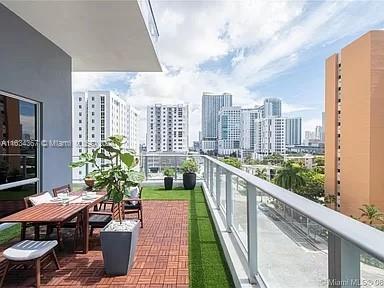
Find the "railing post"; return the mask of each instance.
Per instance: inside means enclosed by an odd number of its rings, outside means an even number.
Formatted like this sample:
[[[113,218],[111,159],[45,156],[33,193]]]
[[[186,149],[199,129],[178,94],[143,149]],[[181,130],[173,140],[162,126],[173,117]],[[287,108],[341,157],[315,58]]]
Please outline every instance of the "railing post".
[[[208,186],[208,159],[204,158],[203,157],[204,163],[204,180],[207,186]]]
[[[220,205],[221,189],[221,177],[220,175],[221,169],[218,164],[217,166],[216,164],[216,192],[215,190],[216,196],[216,208],[219,209],[220,209]]]
[[[213,166],[214,166],[213,162],[210,162],[209,169],[209,189],[212,196],[213,194]]]
[[[174,159],[174,166],[175,176],[175,180],[177,180],[177,174],[178,176],[177,169],[177,156],[175,156]]]
[[[359,286],[360,280],[360,249],[350,242],[341,238],[333,233],[329,231],[328,236],[328,286],[334,288],[350,288]]]
[[[225,187],[226,199],[226,224],[227,232],[232,232],[231,227],[232,227],[233,215],[233,202],[232,183],[232,176],[231,172],[227,171],[226,174],[226,183]]]
[[[247,182],[247,215],[248,249],[248,260],[249,280],[252,285],[257,283],[256,277],[257,273],[257,190],[255,186]]]
[[[144,160],[144,169],[145,179],[148,180],[148,156],[146,155],[143,156]]]

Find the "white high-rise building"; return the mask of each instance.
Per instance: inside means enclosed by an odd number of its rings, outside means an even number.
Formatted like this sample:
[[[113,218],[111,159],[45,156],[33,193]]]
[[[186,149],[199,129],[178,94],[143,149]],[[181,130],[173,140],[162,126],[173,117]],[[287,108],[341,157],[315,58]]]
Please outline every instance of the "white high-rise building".
[[[240,148],[240,130],[241,132],[240,121],[241,107],[235,106],[231,107],[224,107],[220,109],[218,116],[218,155],[229,155],[233,153],[239,154]]]
[[[255,120],[262,118],[263,112],[263,106],[255,108],[245,109],[241,109],[240,122],[241,131],[240,134],[240,147],[243,154],[250,153],[254,153],[255,131]]]
[[[147,107],[147,138],[146,140],[147,152],[188,152],[189,130],[189,112],[188,105],[181,104],[177,105],[162,105],[159,104]]]
[[[322,141],[323,137],[323,127],[321,126],[316,126],[315,129],[315,139],[318,140]]]
[[[274,118],[264,118],[255,120],[255,154],[256,158],[262,158],[267,155],[275,153],[281,154],[285,154],[286,148],[286,137],[285,135],[286,118]]]
[[[72,132],[73,145],[72,154],[75,161],[81,153],[89,151],[94,147],[98,146],[108,137],[114,135],[124,135],[127,139],[126,143],[124,148],[135,150],[137,154],[139,150],[138,135],[138,112],[124,100],[110,91],[88,91],[84,92],[73,92],[73,110],[72,121],[73,119]],[[84,178],[87,173],[91,172],[92,167],[88,167],[89,171],[85,167],[73,169],[73,179],[78,180]]]
[[[202,131],[201,148],[204,153],[217,151],[218,147],[218,134],[218,116],[219,112],[222,107],[232,107],[232,95],[229,93],[217,94],[204,92],[202,96]]]
[[[287,146],[296,145],[300,145],[302,141],[301,136],[302,138],[302,118],[287,118],[286,121],[286,144]]]

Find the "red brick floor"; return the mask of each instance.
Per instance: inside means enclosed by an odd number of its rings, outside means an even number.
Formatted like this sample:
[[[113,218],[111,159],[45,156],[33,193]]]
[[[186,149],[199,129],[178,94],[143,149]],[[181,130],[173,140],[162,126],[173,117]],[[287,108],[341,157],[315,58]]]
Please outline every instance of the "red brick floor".
[[[134,266],[126,276],[110,277],[104,274],[102,254],[100,248],[98,233],[91,239],[90,246],[91,250],[87,255],[64,252],[59,252],[60,270],[55,271],[52,264],[43,269],[41,279],[43,287],[101,287],[105,288],[114,287],[135,287],[139,288],[150,287],[173,287],[184,288],[188,287],[188,201],[144,201],[144,228],[141,229]],[[6,277],[5,287],[34,287],[33,269],[22,270],[11,270]]]

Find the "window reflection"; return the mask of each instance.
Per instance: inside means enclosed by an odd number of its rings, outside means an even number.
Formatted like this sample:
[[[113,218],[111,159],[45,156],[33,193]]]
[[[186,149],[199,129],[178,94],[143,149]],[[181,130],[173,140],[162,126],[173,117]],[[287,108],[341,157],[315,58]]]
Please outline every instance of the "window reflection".
[[[11,214],[21,210],[25,208],[24,197],[26,197],[37,193],[37,186],[36,182],[31,184],[28,184],[10,188],[4,190],[0,190],[0,218],[4,217]]]
[[[36,121],[37,105],[32,103],[6,96],[0,94],[0,122],[2,126],[0,137],[0,184],[10,183],[37,177],[37,164],[36,166],[37,152],[36,142],[37,138],[36,127]]]

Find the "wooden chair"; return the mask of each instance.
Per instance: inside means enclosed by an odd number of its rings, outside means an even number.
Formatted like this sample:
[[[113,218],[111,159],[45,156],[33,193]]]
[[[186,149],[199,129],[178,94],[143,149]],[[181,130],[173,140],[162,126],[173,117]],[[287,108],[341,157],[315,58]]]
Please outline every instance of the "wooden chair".
[[[34,227],[34,236],[35,240],[39,240],[40,224],[36,223],[32,224],[23,222],[21,226],[21,240],[25,240],[26,236],[26,232],[27,228],[32,227]],[[35,197],[38,197],[45,193],[50,193],[47,191],[45,191],[39,194],[34,194],[27,197],[24,197],[24,210],[35,205],[30,201]]]
[[[76,248],[77,244],[77,240],[81,233],[82,226],[81,225],[82,218],[81,217],[81,213],[79,213],[67,221],[62,227],[63,228],[69,228],[74,229],[74,251]],[[52,193],[54,197],[56,197],[61,193],[70,193],[72,192],[70,184],[68,184],[63,186],[57,187],[52,189]],[[48,229],[47,234],[51,232],[52,232],[53,228],[56,228],[57,237],[61,237],[61,233],[60,228],[51,226]]]
[[[63,186],[57,187],[52,189],[53,196],[56,197],[57,197],[59,193],[69,193],[71,192],[71,188],[70,184],[68,184]]]
[[[137,198],[133,198],[124,201],[124,214],[137,214],[137,219],[139,219],[141,224],[141,228],[143,228],[143,209],[141,196],[142,194],[143,187],[139,187],[139,191],[138,196]]]
[[[0,282],[0,288],[2,287],[7,273],[10,269],[12,265],[29,264],[27,263],[33,262],[35,266],[36,272],[36,287],[40,288],[41,263],[50,256],[54,261],[57,269],[61,269],[54,249],[58,243],[56,240],[50,241],[39,241],[25,240],[18,243],[3,251],[3,255],[7,260],[4,272]]]

